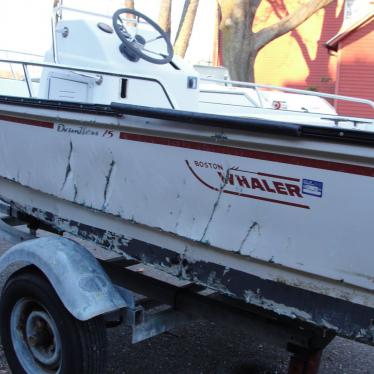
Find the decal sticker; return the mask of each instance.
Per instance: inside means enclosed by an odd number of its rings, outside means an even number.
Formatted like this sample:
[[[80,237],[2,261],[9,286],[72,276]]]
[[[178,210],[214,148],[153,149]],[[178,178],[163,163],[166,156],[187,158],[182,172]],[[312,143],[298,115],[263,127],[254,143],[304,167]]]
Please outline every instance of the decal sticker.
[[[228,168],[224,168],[222,164],[215,162],[208,162],[204,160],[185,160],[187,167],[195,178],[203,185],[212,190],[231,195],[247,198],[265,201],[270,203],[286,205],[299,208],[310,209],[310,206],[306,204],[304,195],[309,195],[322,198],[323,182],[315,181],[308,179],[303,179],[292,176],[280,175],[274,173],[254,170],[249,170],[235,166]]]
[[[323,188],[323,183],[321,182],[307,179],[303,179],[302,184],[302,193],[304,194],[313,196],[322,198]]]
[[[114,134],[115,133],[111,130],[102,129],[98,128],[92,128],[85,126],[72,126],[60,123],[56,125],[56,131],[61,133],[65,133],[78,135],[89,136],[96,136],[108,138],[112,138]]]

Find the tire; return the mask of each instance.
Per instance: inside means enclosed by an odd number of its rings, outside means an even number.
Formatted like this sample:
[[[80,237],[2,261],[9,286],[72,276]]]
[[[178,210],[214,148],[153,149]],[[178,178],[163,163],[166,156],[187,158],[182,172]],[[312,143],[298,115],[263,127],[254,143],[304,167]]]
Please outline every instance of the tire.
[[[49,282],[40,272],[32,269],[24,269],[12,275],[5,284],[0,301],[0,311],[1,325],[0,330],[3,347],[8,363],[13,374],[33,374],[37,373],[60,374],[101,374],[105,373],[106,355],[106,332],[103,318],[99,316],[87,321],[80,321],[76,319],[67,311]]]

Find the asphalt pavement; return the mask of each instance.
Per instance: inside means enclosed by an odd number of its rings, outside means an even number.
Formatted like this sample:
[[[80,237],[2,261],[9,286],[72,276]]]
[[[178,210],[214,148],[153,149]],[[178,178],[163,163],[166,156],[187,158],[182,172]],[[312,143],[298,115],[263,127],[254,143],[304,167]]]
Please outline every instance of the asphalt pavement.
[[[287,373],[287,368],[289,357],[286,351],[263,343],[252,338],[250,334],[243,332],[239,326],[235,328],[222,326],[206,321],[198,321],[183,327],[142,342],[132,345],[130,340],[130,330],[124,326],[108,329],[108,373],[121,374],[166,374],[170,373],[183,374],[279,374]],[[374,348],[340,338],[336,338],[326,349],[323,355],[320,374],[374,374]],[[2,348],[0,346],[0,374],[10,374]],[[10,244],[2,240],[0,232],[0,253],[5,251]],[[5,281],[0,278],[0,282]]]

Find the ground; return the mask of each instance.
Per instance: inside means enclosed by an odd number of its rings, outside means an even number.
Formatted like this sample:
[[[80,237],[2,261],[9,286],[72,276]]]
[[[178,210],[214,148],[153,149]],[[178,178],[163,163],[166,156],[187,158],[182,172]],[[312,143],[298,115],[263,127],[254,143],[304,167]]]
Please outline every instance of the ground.
[[[215,324],[208,321],[198,321],[187,326],[134,345],[130,343],[130,330],[123,326],[108,330],[108,373],[121,374],[164,373],[193,374],[279,374],[287,373],[287,367],[289,356],[285,350],[275,348],[255,340],[249,335],[241,330],[239,326],[235,329]],[[374,374],[374,348],[340,338],[336,338],[324,352],[320,374]],[[0,374],[10,374],[2,349],[0,349]],[[5,251],[10,245],[0,237],[0,252]]]

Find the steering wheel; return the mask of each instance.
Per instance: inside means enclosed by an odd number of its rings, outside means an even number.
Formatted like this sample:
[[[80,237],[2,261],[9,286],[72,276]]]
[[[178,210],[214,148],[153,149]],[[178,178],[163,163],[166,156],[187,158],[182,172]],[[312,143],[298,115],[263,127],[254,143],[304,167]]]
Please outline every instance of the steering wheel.
[[[166,34],[158,24],[145,15],[133,9],[124,8],[116,11],[113,15],[113,26],[116,33],[122,42],[124,49],[129,51],[131,55],[137,56],[137,59],[141,58],[149,62],[156,64],[165,64],[170,62],[173,57],[173,48],[168,35]],[[152,31],[156,31],[157,35],[147,40],[139,33],[138,26],[141,23],[151,27]],[[164,43],[161,52],[160,49],[160,43],[154,43],[154,50],[152,50],[152,43],[160,40]],[[125,14],[127,17],[120,17]]]

